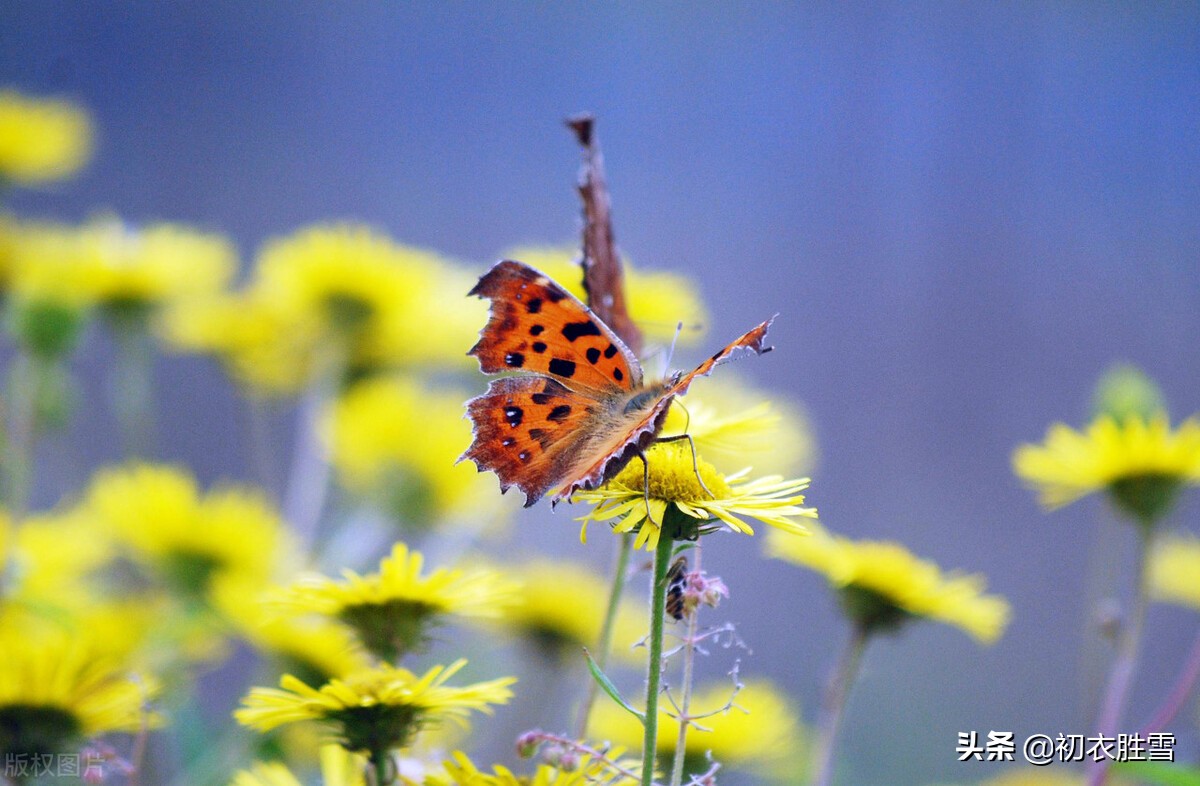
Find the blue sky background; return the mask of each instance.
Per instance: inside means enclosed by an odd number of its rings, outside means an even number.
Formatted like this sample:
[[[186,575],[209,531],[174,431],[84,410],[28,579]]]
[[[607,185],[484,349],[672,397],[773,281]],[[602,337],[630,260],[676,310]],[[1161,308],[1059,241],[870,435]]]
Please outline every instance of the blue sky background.
[[[644,266],[683,270],[696,278],[712,306],[711,344],[777,312],[772,354],[737,370],[807,406],[821,447],[811,496],[831,528],[853,535],[895,538],[945,566],[983,572],[1015,606],[1014,626],[998,646],[984,650],[956,631],[927,624],[872,648],[849,709],[844,784],[975,781],[1000,769],[954,762],[957,730],[1088,733],[1100,649],[1083,633],[1095,592],[1086,575],[1121,577],[1132,540],[1095,500],[1043,515],[1008,469],[1013,446],[1042,436],[1050,421],[1082,422],[1095,378],[1114,360],[1135,361],[1161,382],[1177,418],[1200,409],[1197,339],[1200,329],[1200,7],[1194,4],[958,3],[887,4],[613,3],[81,3],[62,1],[0,5],[0,83],[75,97],[95,113],[100,154],[81,178],[46,192],[18,194],[11,204],[22,214],[83,218],[102,207],[133,221],[177,219],[230,233],[248,258],[263,240],[317,220],[355,217],[409,242],[483,264],[517,243],[573,241],[577,231],[576,150],[560,119],[584,108],[598,113],[621,247]],[[727,609],[754,650],[742,671],[766,674],[788,686],[812,719],[827,669],[845,634],[819,579],[760,559],[757,542],[728,537],[706,553],[707,566],[727,576],[735,595]],[[238,410],[227,387],[202,362],[171,360],[160,365],[169,410],[195,414],[168,420],[166,452],[213,478],[243,460],[226,435]],[[1152,711],[1195,632],[1196,616],[1163,606],[1150,614],[1148,652],[1127,732]],[[580,554],[569,515],[536,512],[520,525],[557,548],[604,563],[608,550]],[[1173,523],[1200,533],[1199,507],[1189,499]],[[111,449],[101,426],[83,425],[97,457]],[[1196,755],[1195,735],[1181,732],[1181,755]]]

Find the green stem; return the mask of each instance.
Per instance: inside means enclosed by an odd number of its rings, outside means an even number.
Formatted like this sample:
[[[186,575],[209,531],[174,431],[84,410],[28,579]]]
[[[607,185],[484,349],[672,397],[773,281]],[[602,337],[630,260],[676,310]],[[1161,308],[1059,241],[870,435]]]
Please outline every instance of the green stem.
[[[390,758],[386,749],[371,751],[369,755],[369,763],[373,776],[374,786],[390,786],[393,782],[389,766]]]
[[[683,668],[681,694],[679,705],[679,731],[677,737],[670,784],[674,786],[681,786],[686,756],[686,741],[691,719],[690,714],[690,706],[694,677],[695,647],[698,624],[698,607],[687,615],[687,627],[683,647]],[[701,544],[699,540],[692,552],[695,561],[689,570],[698,572],[701,568]]]
[[[35,433],[39,372],[37,365],[43,361],[22,350],[16,358],[11,371],[7,439],[5,461],[5,482],[4,495],[9,515],[14,522],[19,522],[27,511],[32,475],[33,450]]]
[[[658,702],[661,682],[663,641],[667,576],[673,552],[673,538],[665,531],[666,521],[660,535],[655,556],[653,578],[651,589],[651,616],[643,751],[642,786],[652,786],[657,748]]]
[[[850,688],[857,676],[862,656],[871,633],[864,624],[854,623],[851,637],[836,664],[829,683],[825,697],[817,751],[814,761],[814,786],[828,786],[832,781],[836,744],[848,697]]]
[[[118,419],[128,456],[132,458],[149,458],[153,455],[155,425],[152,364],[153,352],[147,330],[142,324],[112,320],[112,326],[117,351],[110,386],[113,407]]]
[[[1136,670],[1149,598],[1149,587],[1147,566],[1154,529],[1151,523],[1143,522],[1137,527],[1138,537],[1138,551],[1135,569],[1135,593],[1127,620],[1121,631],[1116,654],[1110,671],[1101,711],[1097,725],[1098,735],[1114,737],[1121,719]],[[1106,782],[1109,762],[1106,758],[1096,762],[1089,761],[1087,769],[1089,786],[1101,786]]]
[[[595,661],[602,671],[606,669],[609,656],[611,652],[615,623],[623,594],[634,537],[633,533],[623,533],[617,543],[609,598],[594,656]],[[589,679],[588,688],[578,719],[576,738],[582,740],[586,738],[591,711],[598,691],[598,685],[594,679]]]

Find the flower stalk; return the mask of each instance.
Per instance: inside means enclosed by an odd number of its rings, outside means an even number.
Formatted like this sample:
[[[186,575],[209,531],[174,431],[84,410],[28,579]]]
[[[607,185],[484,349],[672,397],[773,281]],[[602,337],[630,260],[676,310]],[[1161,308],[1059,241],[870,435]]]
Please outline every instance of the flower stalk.
[[[652,786],[657,748],[658,704],[661,683],[663,642],[667,577],[673,551],[674,539],[666,528],[668,524],[664,516],[663,528],[656,548],[651,593],[651,624],[650,628],[647,685],[644,722],[642,786]]]
[[[1109,675],[1097,727],[1097,734],[1104,736],[1115,736],[1126,704],[1137,666],[1149,598],[1148,561],[1154,529],[1151,522],[1141,521],[1136,529],[1138,536],[1138,551],[1135,566],[1135,590],[1127,621],[1121,629],[1117,643],[1117,650]],[[1106,782],[1109,760],[1088,761],[1087,772],[1089,786],[1101,786]]]
[[[850,688],[858,674],[863,653],[870,636],[870,626],[861,622],[855,622],[848,642],[834,667],[824,699],[817,752],[814,757],[813,786],[828,786],[832,781],[836,744],[846,706]]]
[[[681,786],[686,755],[686,741],[691,719],[690,710],[694,679],[695,648],[698,623],[698,606],[686,613],[686,631],[682,649],[683,658],[681,695],[677,709],[678,713],[679,727],[675,748],[670,782],[671,786]],[[694,559],[692,570],[698,575],[701,569],[701,546],[699,540],[692,552]]]
[[[1198,633],[1184,666],[1163,703],[1143,729],[1144,734],[1154,733],[1162,730],[1175,718],[1186,702],[1200,677],[1200,633]]]

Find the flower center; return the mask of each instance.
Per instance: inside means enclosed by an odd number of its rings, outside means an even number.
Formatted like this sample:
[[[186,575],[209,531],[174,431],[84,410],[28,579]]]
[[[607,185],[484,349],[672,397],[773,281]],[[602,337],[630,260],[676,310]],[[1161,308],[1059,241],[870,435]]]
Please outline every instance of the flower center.
[[[348,708],[331,713],[328,717],[341,725],[347,749],[375,754],[393,749],[406,747],[417,728],[420,708],[409,705],[376,704],[369,706]]]
[[[1124,477],[1113,481],[1109,485],[1108,490],[1115,504],[1122,510],[1138,519],[1141,524],[1150,527],[1171,508],[1181,487],[1178,476],[1151,473]]]
[[[675,442],[654,444],[646,453],[646,459],[649,465],[649,495],[653,498],[669,501],[701,502],[715,498],[728,498],[733,493],[722,476],[711,464],[697,457],[694,465],[691,446],[685,439]],[[618,477],[618,482],[639,493],[645,493],[645,473],[641,460],[633,460],[625,467]]]
[[[905,622],[911,618],[912,614],[896,605],[884,595],[872,589],[852,583],[840,588],[839,599],[842,607],[846,614],[858,624],[867,630],[888,632],[896,630]]]
[[[170,553],[164,561],[164,572],[167,583],[184,596],[191,599],[203,598],[209,587],[213,576],[222,566],[222,562],[210,554],[195,551],[179,550]]]
[[[51,754],[62,750],[82,732],[79,720],[69,712],[60,708],[38,705],[13,704],[0,707],[0,751],[7,756],[21,756],[32,757],[39,754]]]
[[[371,603],[346,606],[339,615],[343,621],[353,627],[368,650],[384,661],[394,663],[402,656],[423,646],[427,640],[427,628],[436,609],[427,603],[417,601],[396,599],[381,603]]]

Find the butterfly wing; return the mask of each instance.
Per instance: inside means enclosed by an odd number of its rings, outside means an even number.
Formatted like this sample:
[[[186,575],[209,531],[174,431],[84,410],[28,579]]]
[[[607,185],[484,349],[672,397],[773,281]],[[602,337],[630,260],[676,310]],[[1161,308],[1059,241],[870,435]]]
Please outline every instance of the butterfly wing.
[[[469,353],[479,360],[482,371],[492,373],[507,371],[534,372],[549,375],[573,390],[597,397],[635,390],[642,384],[642,368],[632,353],[610,328],[583,304],[542,273],[520,262],[506,260],[495,264],[469,293],[491,300],[489,321],[481,331],[479,340]]]
[[[691,383],[699,376],[706,376],[718,365],[742,351],[763,354],[772,350],[763,344],[768,329],[773,321],[773,317],[744,334],[702,363],[693,371],[676,377],[654,389],[655,394],[648,406],[633,413],[616,413],[595,429],[599,439],[570,471],[568,480],[553,498],[554,503],[568,497],[576,490],[593,489],[612,477],[624,467],[632,457],[649,446],[660,432],[670,404],[674,397],[686,393]]]
[[[471,459],[480,471],[493,470],[499,478],[502,493],[515,485],[526,495],[526,508],[535,503],[550,490],[558,486],[573,462],[577,446],[587,435],[586,425],[595,418],[597,402],[573,391],[552,379],[533,376],[514,376],[492,381],[486,393],[467,402],[467,412],[474,425],[474,441],[459,460]]]

